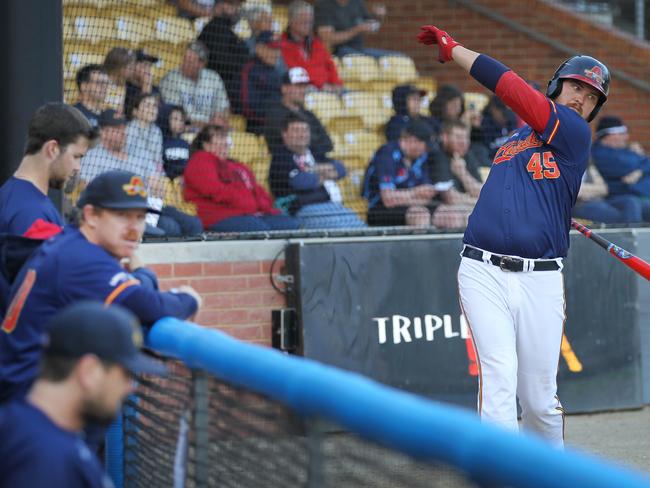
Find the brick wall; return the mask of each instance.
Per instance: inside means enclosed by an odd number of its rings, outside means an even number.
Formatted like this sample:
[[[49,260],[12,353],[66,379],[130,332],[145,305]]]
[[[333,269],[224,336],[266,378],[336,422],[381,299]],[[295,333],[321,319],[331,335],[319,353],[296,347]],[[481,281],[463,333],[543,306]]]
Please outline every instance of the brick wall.
[[[491,55],[508,65],[525,78],[538,82],[543,88],[557,66],[568,56],[545,44],[536,41],[451,0],[392,0],[385,3],[389,10],[389,15],[378,36],[367,36],[367,43],[373,46],[403,51],[413,57],[421,74],[434,76],[439,84],[452,83],[467,91],[486,91],[455,65],[442,65],[437,62],[432,49],[419,45],[415,39],[421,25],[428,23],[436,24],[453,34],[455,38],[469,48]],[[563,43],[576,51],[595,56],[612,68],[621,70],[644,81],[650,80],[650,45],[617,30],[595,24],[565,9],[541,0],[474,0],[479,4],[514,21]],[[616,114],[623,117],[630,127],[632,137],[639,140],[650,150],[650,94],[614,77],[608,102],[602,110],[602,114]]]
[[[271,345],[271,310],[285,307],[285,296],[274,290],[270,283],[269,275],[271,264],[269,259],[259,261],[213,262],[191,262],[164,264],[150,264],[151,268],[155,271],[159,278],[161,289],[165,290],[185,284],[194,287],[203,297],[203,306],[198,316],[194,321],[199,324],[219,329],[239,339],[265,345]],[[278,261],[275,265],[276,273],[283,265],[283,261]]]

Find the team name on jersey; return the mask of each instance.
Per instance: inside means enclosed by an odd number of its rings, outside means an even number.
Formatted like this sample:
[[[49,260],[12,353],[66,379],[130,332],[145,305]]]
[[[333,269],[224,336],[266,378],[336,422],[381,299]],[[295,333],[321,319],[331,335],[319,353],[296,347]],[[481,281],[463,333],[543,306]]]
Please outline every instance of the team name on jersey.
[[[531,148],[543,146],[544,142],[539,138],[535,132],[531,132],[531,134],[526,138],[522,140],[514,140],[503,145],[497,152],[493,161],[495,165],[509,160],[520,153]]]

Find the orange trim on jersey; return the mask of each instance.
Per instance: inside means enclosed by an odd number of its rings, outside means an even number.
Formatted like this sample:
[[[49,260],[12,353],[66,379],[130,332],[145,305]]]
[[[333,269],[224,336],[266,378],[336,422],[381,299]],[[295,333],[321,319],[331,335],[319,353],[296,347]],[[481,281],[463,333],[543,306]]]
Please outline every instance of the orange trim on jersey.
[[[11,303],[0,328],[5,332],[9,334],[13,332],[17,324],[25,303],[36,280],[37,274],[34,269],[29,269],[26,274],[15,296]]]
[[[109,296],[105,299],[104,305],[107,306],[111,305],[118,295],[125,290],[125,289],[135,285],[139,285],[140,281],[136,279],[133,279],[126,281],[121,284],[111,292]]]
[[[472,331],[471,325],[467,315],[464,310],[460,296],[460,291],[459,287],[458,278],[457,279],[457,286],[459,301],[459,305],[462,313],[465,317],[466,322],[468,327],[476,356],[476,359],[478,371],[479,386],[478,391],[478,406],[477,408],[479,416],[481,416],[482,410],[482,391],[483,387],[482,370],[480,356],[476,343],[474,339],[474,335]]]
[[[556,122],[554,127],[549,137],[548,141],[545,142],[548,144],[550,144],[556,133],[559,126],[559,119],[560,118],[556,118]],[[557,112],[555,104],[553,101],[550,101],[551,104],[554,112],[556,116],[557,117]]]

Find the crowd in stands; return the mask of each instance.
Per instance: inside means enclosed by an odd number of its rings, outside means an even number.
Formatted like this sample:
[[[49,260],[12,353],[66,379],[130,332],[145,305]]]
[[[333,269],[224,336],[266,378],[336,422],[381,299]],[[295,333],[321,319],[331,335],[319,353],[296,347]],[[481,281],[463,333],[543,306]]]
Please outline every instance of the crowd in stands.
[[[366,6],[363,0],[294,0],[287,6],[286,28],[279,30],[270,2],[243,3],[239,0],[178,0],[173,2],[180,17],[203,22],[195,38],[186,42],[178,66],[168,66],[156,86],[154,72],[162,54],[119,46],[108,50],[102,64],[88,64],[76,71],[77,107],[100,132],[100,141],[82,161],[81,188],[101,171],[124,168],[142,175],[159,216],[148,217],[147,236],[189,236],[205,231],[230,232],[404,225],[456,230],[465,226],[497,149],[524,123],[496,96],[475,98],[452,85],[431,86],[417,79],[391,83],[389,96],[383,99],[386,108],[363,105],[366,92],[356,83],[347,84],[341,71],[359,69],[360,59],[376,59],[379,67],[405,55],[368,46],[367,38],[379,30],[388,13],[385,5]],[[619,123],[616,129],[599,126],[594,145],[593,165],[586,172],[574,216],[606,223],[630,223],[650,220],[643,173],[645,157],[638,146],[628,146]],[[353,146],[361,140],[374,145],[356,151]],[[249,34],[244,37],[238,27],[244,18]],[[602,163],[618,157],[625,163]],[[602,124],[612,124],[610,118],[602,117]],[[369,120],[382,113],[379,123]]]

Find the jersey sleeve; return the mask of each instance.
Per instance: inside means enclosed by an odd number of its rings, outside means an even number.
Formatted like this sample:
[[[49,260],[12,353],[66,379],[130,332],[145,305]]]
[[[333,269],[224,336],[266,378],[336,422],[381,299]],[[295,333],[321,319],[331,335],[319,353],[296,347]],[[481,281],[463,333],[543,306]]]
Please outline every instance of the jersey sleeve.
[[[380,190],[392,190],[396,189],[395,176],[395,166],[393,158],[393,153],[395,149],[385,146],[376,153],[374,160],[372,164],[374,167],[378,184]]]
[[[100,300],[109,305],[116,303],[128,308],[145,324],[150,324],[163,317],[168,316],[184,319],[195,313],[198,305],[193,297],[184,293],[161,292],[155,289],[149,284],[143,284],[132,274],[123,269],[112,257],[98,249],[85,248],[85,259],[80,260],[72,272],[68,271],[65,275],[65,281],[59,284],[60,293],[69,301],[73,301],[81,299]]]

